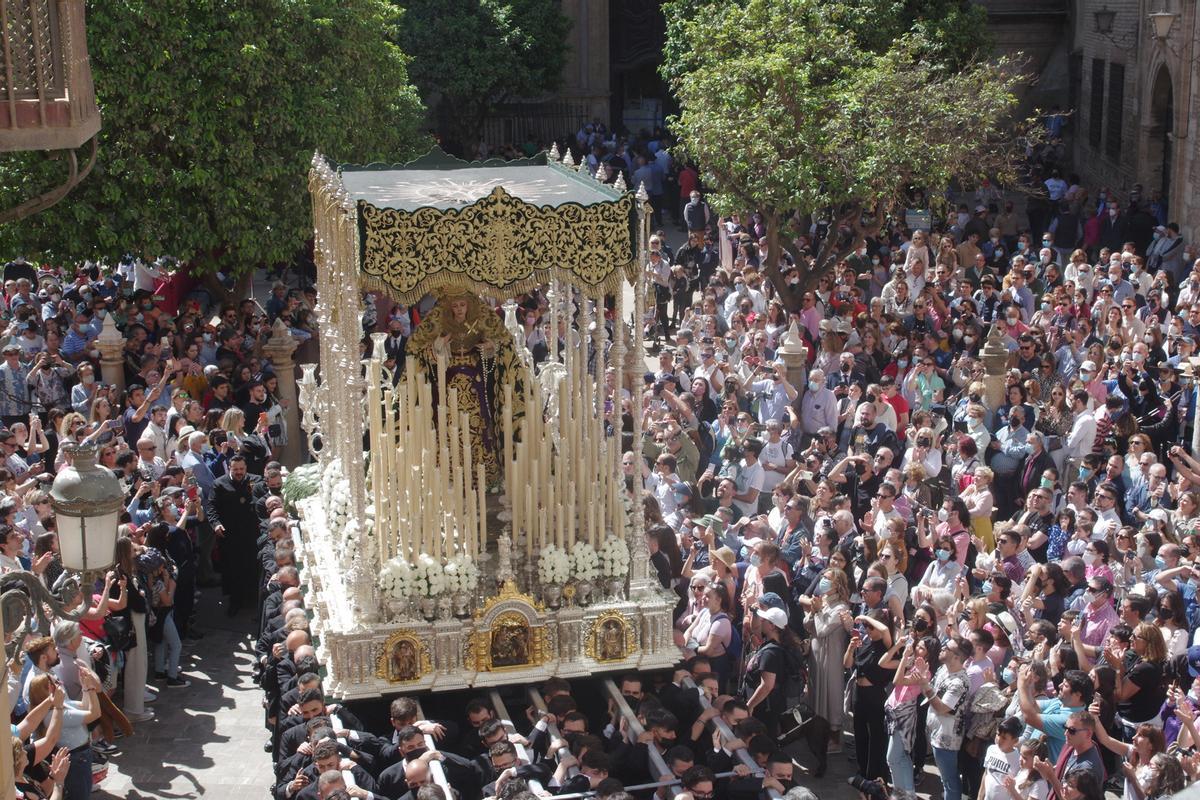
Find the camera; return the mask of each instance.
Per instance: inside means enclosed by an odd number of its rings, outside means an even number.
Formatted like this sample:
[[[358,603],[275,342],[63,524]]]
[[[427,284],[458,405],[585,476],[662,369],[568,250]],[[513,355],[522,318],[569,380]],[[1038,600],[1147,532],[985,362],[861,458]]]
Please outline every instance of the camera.
[[[855,775],[847,778],[847,783],[863,796],[872,800],[888,800],[889,793],[885,785],[879,780],[868,780],[859,775]]]

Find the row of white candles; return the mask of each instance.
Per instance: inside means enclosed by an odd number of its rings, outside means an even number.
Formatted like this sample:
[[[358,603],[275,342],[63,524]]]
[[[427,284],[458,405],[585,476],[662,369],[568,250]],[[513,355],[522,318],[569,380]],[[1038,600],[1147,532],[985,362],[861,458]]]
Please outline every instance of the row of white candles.
[[[620,464],[620,381],[611,397],[604,378],[609,356],[597,341],[592,371],[588,369],[590,336],[586,329],[587,315],[581,315],[579,336],[569,334],[560,354],[551,346],[551,357],[564,365],[566,374],[558,388],[558,414],[548,418],[545,388],[525,371],[524,418],[514,418],[513,382],[505,382],[502,389],[501,450],[505,490],[511,511],[514,542],[524,541],[527,558],[550,543],[568,550],[578,540],[599,548],[608,533],[624,537],[623,479]],[[476,557],[487,542],[486,479],[485,464],[474,463],[469,415],[460,410],[455,388],[434,404],[432,377],[441,388],[447,385],[447,359],[443,352],[437,356],[436,376],[417,377],[414,369],[393,389],[383,377],[380,362],[372,358],[369,386],[380,387],[370,401],[372,480],[380,564],[396,555],[412,560],[423,553],[441,560],[460,553]],[[559,315],[571,321],[569,293],[553,291],[551,342]],[[605,400],[613,400],[614,437],[605,436]]]
[[[376,521],[381,562],[398,555],[413,561],[420,553],[442,560],[459,554],[477,556],[486,539],[486,469],[484,463],[474,463],[469,414],[459,408],[457,389],[451,388],[435,407],[432,386],[427,380],[411,378],[412,373],[393,389],[385,387],[379,409],[372,409],[372,428],[372,485],[375,495]],[[438,386],[446,386],[447,359],[444,353],[437,357]],[[370,369],[379,369],[379,365],[373,361]]]
[[[607,356],[602,347],[595,347],[594,371],[589,370],[589,337],[585,315],[580,315],[579,336],[575,337],[570,295],[556,286],[551,295],[550,356],[564,365],[566,374],[558,388],[558,414],[552,417],[540,413],[548,401],[540,381],[526,380],[525,414],[518,437],[514,437],[512,386],[505,386],[503,426],[506,493],[510,501],[515,542],[523,539],[527,558],[549,543],[568,550],[576,541],[585,541],[598,548],[609,531],[624,536],[619,438],[606,438],[604,407],[608,396],[604,379]],[[560,314],[567,320],[568,334],[560,356],[555,345]],[[618,400],[616,418],[620,419]]]

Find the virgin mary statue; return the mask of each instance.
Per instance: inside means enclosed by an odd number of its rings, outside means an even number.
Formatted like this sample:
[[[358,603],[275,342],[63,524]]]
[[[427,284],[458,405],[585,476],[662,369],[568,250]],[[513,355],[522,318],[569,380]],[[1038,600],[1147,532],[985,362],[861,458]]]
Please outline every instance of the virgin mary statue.
[[[513,409],[513,430],[517,431],[524,414],[525,368],[516,353],[512,338],[499,316],[472,294],[456,290],[444,290],[437,294],[437,303],[423,318],[408,342],[408,354],[420,373],[432,384],[435,404],[444,402],[450,388],[456,389],[459,413],[467,413],[469,420],[473,464],[484,464],[489,487],[495,487],[501,479],[502,425],[506,385],[512,385]],[[438,385],[438,354],[446,358],[446,388]]]

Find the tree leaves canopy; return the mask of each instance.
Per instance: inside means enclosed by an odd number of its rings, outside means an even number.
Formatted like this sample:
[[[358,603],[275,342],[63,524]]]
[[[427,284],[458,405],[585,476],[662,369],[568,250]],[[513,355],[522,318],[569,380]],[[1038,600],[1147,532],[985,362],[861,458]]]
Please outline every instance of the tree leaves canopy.
[[[452,122],[451,135],[466,147],[474,147],[484,120],[500,104],[511,98],[538,98],[560,87],[568,52],[566,38],[571,26],[558,0],[393,0],[406,11],[400,42],[404,50],[414,58],[409,71],[423,98],[442,106],[442,117]]]
[[[848,205],[889,208],[914,184],[936,192],[955,178],[982,178],[1002,169],[1011,150],[1010,116],[1018,103],[1014,90],[1019,79],[1004,62],[973,62],[955,71],[927,58],[927,43],[919,33],[906,33],[880,53],[861,47],[848,24],[862,25],[862,4],[807,0],[749,0],[741,5],[704,4],[678,30],[687,53],[672,83],[682,110],[671,123],[688,155],[696,159],[726,206],[745,209],[811,212]]]
[[[88,34],[93,74],[103,119],[96,170],[72,193],[52,209],[0,230],[0,240],[7,251],[58,258],[109,256],[129,251],[149,256],[167,253],[236,271],[291,258],[312,233],[306,174],[313,151],[319,149],[340,161],[403,160],[425,150],[428,140],[420,132],[423,108],[407,77],[406,57],[394,43],[401,13],[384,0],[198,0],[160,3],[151,0],[112,0],[89,7]],[[6,207],[60,180],[64,167],[39,155],[11,156],[0,162],[0,194]]]

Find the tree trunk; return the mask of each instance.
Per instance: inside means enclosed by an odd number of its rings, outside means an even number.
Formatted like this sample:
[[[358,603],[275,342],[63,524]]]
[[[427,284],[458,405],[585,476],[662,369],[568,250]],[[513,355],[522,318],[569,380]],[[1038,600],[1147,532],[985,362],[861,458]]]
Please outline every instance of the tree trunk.
[[[245,270],[238,276],[232,289],[228,289],[217,279],[215,269],[205,269],[199,276],[202,283],[212,298],[214,306],[218,308],[228,305],[235,305],[249,296],[255,270],[251,268]]]
[[[816,289],[821,278],[831,273],[839,263],[851,254],[869,238],[877,234],[883,225],[883,209],[877,202],[871,210],[872,222],[864,226],[862,219],[865,209],[861,203],[844,208],[840,214],[832,219],[829,232],[813,256],[813,263],[809,268],[794,246],[786,228],[791,216],[785,219],[781,213],[773,210],[762,212],[766,223],[768,251],[762,270],[776,289],[778,298],[789,314],[801,313],[803,296],[808,291]],[[788,286],[779,266],[784,249],[788,252],[799,267],[800,281],[796,287]],[[840,231],[844,225],[850,225],[852,234],[845,238]]]

